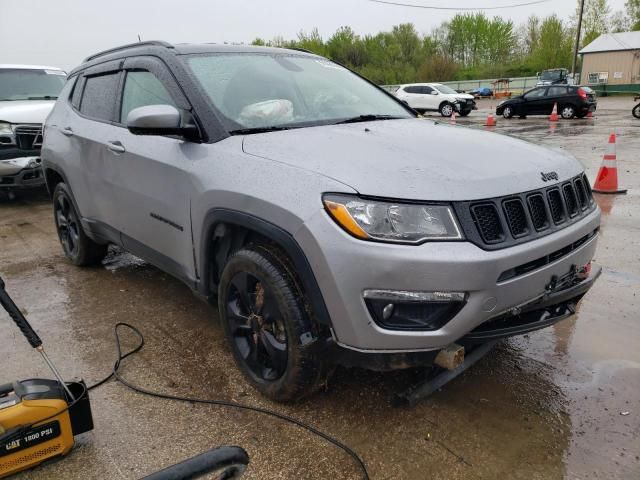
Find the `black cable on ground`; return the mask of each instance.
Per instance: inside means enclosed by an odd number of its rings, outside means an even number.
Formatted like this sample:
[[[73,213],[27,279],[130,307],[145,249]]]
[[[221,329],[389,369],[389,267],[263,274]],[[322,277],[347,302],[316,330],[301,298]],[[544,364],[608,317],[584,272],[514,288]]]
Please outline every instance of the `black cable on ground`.
[[[140,351],[145,344],[143,334],[135,327],[123,322],[118,322],[114,328],[115,344],[117,352],[117,357],[110,375],[88,387],[89,392],[113,379],[130,389],[138,393],[158,398],[177,401],[221,406],[264,414],[297,426],[319,437],[343,451],[351,457],[360,469],[364,480],[369,480],[368,471],[364,462],[354,450],[338,440],[310,425],[293,417],[266,408],[253,406],[226,400],[193,398],[156,392],[134,385],[122,377],[119,372],[122,361],[128,357]],[[121,328],[129,328],[139,339],[138,345],[127,353],[123,354],[119,330]]]

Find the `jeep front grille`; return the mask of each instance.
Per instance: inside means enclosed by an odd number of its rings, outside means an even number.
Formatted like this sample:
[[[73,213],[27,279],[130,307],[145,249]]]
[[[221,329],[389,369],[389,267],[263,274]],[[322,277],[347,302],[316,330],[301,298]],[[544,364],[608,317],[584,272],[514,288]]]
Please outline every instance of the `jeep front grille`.
[[[596,208],[586,176],[580,175],[568,181],[545,188],[520,194],[478,201],[456,202],[454,205],[467,239],[489,250],[503,248],[535,239],[552,233],[578,221]]]

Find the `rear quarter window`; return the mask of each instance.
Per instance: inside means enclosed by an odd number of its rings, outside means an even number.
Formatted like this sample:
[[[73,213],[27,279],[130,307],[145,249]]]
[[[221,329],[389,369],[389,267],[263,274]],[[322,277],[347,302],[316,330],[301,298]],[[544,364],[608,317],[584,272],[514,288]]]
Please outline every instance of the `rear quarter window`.
[[[113,121],[114,117],[119,78],[119,72],[86,77],[80,107],[80,112],[88,117],[99,120],[106,121]]]

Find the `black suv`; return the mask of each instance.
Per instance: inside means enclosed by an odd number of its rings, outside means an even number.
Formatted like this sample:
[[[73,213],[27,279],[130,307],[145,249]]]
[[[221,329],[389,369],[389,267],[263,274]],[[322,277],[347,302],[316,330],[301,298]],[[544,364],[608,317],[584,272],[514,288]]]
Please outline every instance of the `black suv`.
[[[552,86],[540,86],[528,91],[522,95],[501,102],[496,109],[496,114],[501,115],[505,118],[510,118],[516,115],[523,118],[528,115],[548,115],[552,113],[554,104],[558,104],[558,114],[565,119],[570,119],[574,117],[583,118],[590,112],[595,112],[597,105],[595,92],[588,87],[582,86],[550,85]]]

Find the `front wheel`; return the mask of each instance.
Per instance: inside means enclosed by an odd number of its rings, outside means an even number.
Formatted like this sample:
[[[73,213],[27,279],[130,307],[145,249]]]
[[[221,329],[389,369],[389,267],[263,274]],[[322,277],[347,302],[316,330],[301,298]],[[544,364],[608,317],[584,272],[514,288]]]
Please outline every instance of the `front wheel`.
[[[65,183],[59,183],[55,188],[53,195],[54,219],[57,232],[65,255],[74,265],[81,266],[89,266],[99,264],[106,255],[108,249],[108,245],[99,244],[90,239],[85,233],[82,226],[79,215],[74,206],[70,192]]]
[[[459,113],[459,114],[461,117],[465,117],[469,115],[471,112],[471,110],[464,110]]]
[[[566,105],[560,108],[560,114],[563,119],[569,119],[573,118],[576,114],[576,108],[571,105]]]
[[[444,103],[440,106],[439,110],[440,114],[444,117],[449,117],[453,115],[454,109],[453,105],[449,103]]]
[[[221,320],[236,363],[249,382],[264,395],[276,401],[296,401],[312,393],[325,383],[328,375],[327,363],[315,354],[308,343],[311,320],[304,306],[304,300],[293,276],[291,267],[278,251],[269,246],[252,246],[240,250],[233,254],[226,264],[220,280],[218,301]]]
[[[514,111],[513,107],[509,106],[505,106],[503,110],[502,114],[505,119],[509,119],[513,117],[514,113]]]
[[[639,103],[632,109],[632,113],[634,117],[640,119],[640,103]]]

